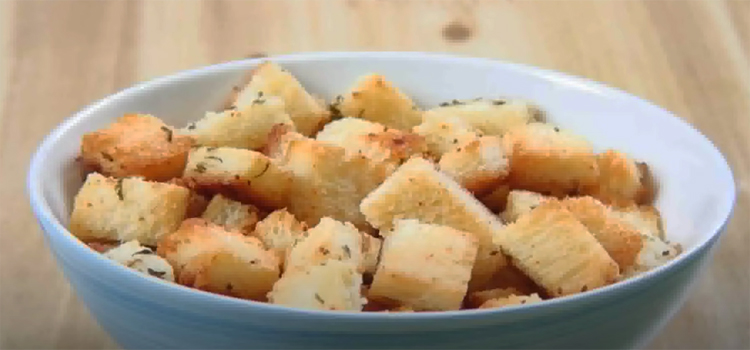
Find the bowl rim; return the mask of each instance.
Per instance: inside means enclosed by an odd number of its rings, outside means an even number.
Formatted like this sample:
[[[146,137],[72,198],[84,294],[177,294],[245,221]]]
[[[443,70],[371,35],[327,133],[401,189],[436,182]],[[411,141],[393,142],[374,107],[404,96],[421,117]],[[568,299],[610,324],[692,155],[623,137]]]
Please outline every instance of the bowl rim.
[[[96,101],[68,117],[46,135],[31,158],[27,178],[26,188],[32,210],[40,223],[47,222],[52,228],[44,231],[52,238],[59,238],[64,247],[73,254],[82,254],[82,259],[97,261],[105,268],[116,274],[130,274],[130,278],[139,278],[149,280],[155,289],[160,289],[165,293],[177,293],[194,301],[236,308],[255,309],[259,312],[296,316],[334,318],[350,321],[361,320],[417,320],[441,318],[471,318],[501,314],[505,315],[555,307],[562,307],[603,297],[618,291],[625,291],[643,286],[669,272],[675,272],[682,266],[695,259],[720,239],[733,215],[736,202],[736,183],[730,165],[722,153],[710,139],[689,123],[654,103],[615,87],[581,77],[549,69],[495,59],[454,54],[408,51],[324,51],[320,52],[306,52],[231,61],[184,70],[142,81]],[[683,133],[691,134],[697,142],[703,143],[722,167],[716,169],[731,181],[726,185],[729,192],[723,203],[725,210],[714,223],[711,234],[690,249],[663,265],[632,278],[600,288],[577,294],[546,300],[541,303],[512,306],[502,308],[404,313],[376,312],[336,312],[296,308],[236,298],[203,291],[147,276],[106,258],[101,254],[91,249],[71,233],[54,215],[43,193],[42,174],[48,153],[73,126],[84,121],[108,104],[142,90],[158,90],[162,87],[222,72],[251,68],[264,61],[272,61],[280,63],[360,59],[402,61],[417,60],[458,61],[462,64],[485,66],[501,66],[505,69],[546,80],[553,84],[563,84],[582,90],[603,95],[610,99],[634,99],[656,110],[667,118],[673,127],[681,128]]]

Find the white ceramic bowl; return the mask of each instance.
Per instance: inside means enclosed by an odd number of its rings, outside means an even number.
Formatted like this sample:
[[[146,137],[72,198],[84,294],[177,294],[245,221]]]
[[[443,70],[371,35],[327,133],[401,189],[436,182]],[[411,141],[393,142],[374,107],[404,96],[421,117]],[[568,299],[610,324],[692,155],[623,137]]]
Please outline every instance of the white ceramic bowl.
[[[223,297],[148,278],[100,256],[73,237],[66,228],[74,194],[82,183],[74,161],[82,134],[105,126],[126,112],[151,113],[178,127],[215,108],[246,71],[259,63],[259,59],[234,62],[189,71],[137,85],[90,106],[63,123],[46,138],[32,160],[28,178],[28,189],[32,207],[43,229],[46,240],[76,292],[106,331],[124,348],[250,348],[254,349],[295,348],[620,348],[641,347],[653,337],[683,304],[692,283],[707,263],[733,209],[735,194],[734,180],[725,159],[706,137],[668,112],[634,96],[586,80],[544,70],[490,60],[417,53],[311,53],[272,58],[292,72],[311,91],[328,99],[347,90],[358,76],[378,71],[426,108],[448,99],[498,96],[521,97],[535,101],[548,111],[551,120],[588,138],[599,148],[610,147],[627,152],[650,165],[661,185],[657,205],[663,215],[668,238],[682,244],[686,251],[672,262],[632,280],[585,293],[537,304],[504,309],[433,313],[396,314],[380,313],[344,314],[299,310]]]

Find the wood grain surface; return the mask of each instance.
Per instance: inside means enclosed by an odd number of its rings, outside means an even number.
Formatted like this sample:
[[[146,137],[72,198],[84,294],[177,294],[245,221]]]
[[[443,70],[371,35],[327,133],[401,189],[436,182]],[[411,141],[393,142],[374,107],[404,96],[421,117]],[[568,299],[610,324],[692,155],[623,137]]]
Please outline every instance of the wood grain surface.
[[[182,70],[254,55],[269,55],[304,51],[395,50],[451,52],[524,63],[584,76],[625,90],[664,106],[699,128],[723,151],[733,168],[738,187],[736,212],[714,261],[686,305],[650,347],[657,349],[750,349],[750,241],[750,140],[750,1],[659,1],[509,1],[361,1],[341,0],[319,1],[272,0],[264,1],[36,1],[0,2],[0,196],[5,204],[0,213],[0,348],[116,348],[75,296],[55,264],[30,211],[24,187],[29,157],[42,138],[58,123],[87,104],[137,82]]]

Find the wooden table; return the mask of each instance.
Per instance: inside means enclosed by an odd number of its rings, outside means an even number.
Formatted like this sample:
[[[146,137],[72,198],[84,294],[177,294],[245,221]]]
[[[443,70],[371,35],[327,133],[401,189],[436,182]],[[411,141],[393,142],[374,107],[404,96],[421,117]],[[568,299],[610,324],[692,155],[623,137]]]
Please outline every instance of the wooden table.
[[[525,63],[580,75],[618,87],[662,105],[695,125],[718,145],[733,166],[739,190],[735,215],[716,257],[686,306],[653,343],[652,348],[750,348],[750,296],[748,223],[750,204],[750,1],[506,1],[270,1],[152,1],[148,2],[98,1],[49,1],[0,2],[0,197],[6,205],[1,211],[0,348],[112,348],[117,347],[90,317],[55,265],[29,209],[23,185],[30,155],[44,135],[62,120],[85,105],[139,81],[186,69],[249,56],[306,51],[359,50],[399,50],[452,52]]]

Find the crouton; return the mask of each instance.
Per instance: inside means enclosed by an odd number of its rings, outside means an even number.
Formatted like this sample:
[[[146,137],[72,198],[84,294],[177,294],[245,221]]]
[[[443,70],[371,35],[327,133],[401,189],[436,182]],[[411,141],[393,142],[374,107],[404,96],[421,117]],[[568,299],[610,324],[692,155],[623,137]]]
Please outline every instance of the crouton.
[[[508,173],[508,162],[500,138],[493,136],[478,139],[443,155],[440,159],[439,164],[440,170],[450,176],[475,196],[481,196],[490,192],[499,185]]]
[[[434,157],[438,159],[444,154],[471,142],[479,139],[480,135],[469,127],[470,126],[458,118],[425,118],[422,123],[412,129],[415,133],[424,137],[426,142],[429,153]]]
[[[504,211],[506,207],[508,196],[510,191],[510,187],[506,183],[502,183],[494,188],[491,192],[484,195],[478,197],[479,201],[483,204],[490,210],[494,213],[500,213]]]
[[[343,148],[312,140],[294,140],[289,143],[286,157],[281,161],[281,165],[292,173],[293,179],[290,192],[289,210],[295,217],[311,226],[317,225],[320,219],[327,216],[340,221],[350,222],[363,231],[370,231],[369,226],[358,207],[361,200],[385,180],[392,170],[387,164],[376,162],[363,156],[348,156]]]
[[[617,262],[621,271],[631,266],[635,263],[637,256],[643,246],[641,235],[637,230],[622,220],[609,214],[609,209],[602,203],[591,197],[576,197],[574,198],[566,198],[562,202],[565,206],[594,236],[615,262]]]
[[[422,111],[416,106],[412,100],[380,75],[372,74],[360,78],[350,92],[337,101],[333,106],[344,117],[353,117],[360,118],[385,125],[386,127],[398,129],[404,131],[408,131],[413,127],[421,123]]]
[[[262,153],[271,158],[276,159],[283,159],[286,155],[288,146],[290,141],[295,140],[311,140],[311,139],[295,131],[294,128],[288,125],[280,124],[276,124],[271,130],[268,136],[268,141],[265,147],[261,151]]]
[[[581,188],[581,194],[589,195],[601,201],[606,204],[616,206],[627,206],[635,204],[643,197],[648,190],[642,181],[643,177],[640,169],[636,162],[623,153],[612,150],[608,150],[601,154],[597,155],[597,161],[599,172],[599,176],[597,182]]]
[[[595,289],[613,283],[619,274],[619,267],[593,235],[576,218],[562,203],[555,201],[545,201],[526,215],[522,215],[516,222],[505,227],[505,229],[494,236],[496,242],[512,260],[513,264],[546,290],[549,295],[555,297],[568,295]]]
[[[232,199],[247,203],[252,203],[263,209],[274,209],[281,208],[287,205],[291,182],[290,174],[283,170],[271,159],[260,153],[251,150],[223,147],[219,148],[199,147],[191,150],[183,177],[193,185],[198,190],[210,193],[221,193]]]
[[[558,196],[563,196],[577,193],[579,188],[589,186],[596,183],[599,174],[596,157],[590,144],[584,139],[550,124],[532,123],[511,129],[503,138],[503,142],[510,159],[510,172],[508,178],[508,184],[514,189],[523,189]]]
[[[502,136],[514,127],[534,122],[544,121],[544,113],[537,107],[526,101],[502,99],[479,99],[470,100],[454,100],[450,102],[443,103],[438,107],[429,110],[424,113],[424,120],[442,121],[457,117],[464,121],[473,129],[480,131],[485,135]]]
[[[88,133],[82,137],[81,146],[81,161],[85,172],[98,172],[106,176],[117,177],[143,177],[148,180],[159,181],[165,181],[180,176],[186,164],[187,154],[193,143],[193,139],[187,136],[177,135],[171,127],[166,125],[159,119],[151,115],[137,114],[125,114],[107,128]]]
[[[466,299],[465,302],[466,307],[471,308],[478,308],[486,302],[493,299],[508,297],[512,295],[517,295],[522,293],[514,288],[494,288],[496,289],[485,290],[474,292],[469,294]]]
[[[665,239],[664,229],[659,211],[654,206],[636,206],[632,206],[617,208],[611,208],[610,215],[615,216],[623,220],[636,229],[641,233],[650,235],[661,239]]]
[[[220,194],[216,194],[211,200],[201,217],[207,221],[219,225],[224,226],[227,230],[241,233],[245,235],[251,234],[258,222],[259,214],[259,209],[252,205],[239,202],[230,199]]]
[[[270,214],[256,225],[254,233],[252,235],[259,238],[264,244],[268,248],[276,253],[281,263],[282,271],[285,270],[285,265],[286,257],[295,241],[302,238],[307,228],[305,224],[300,222],[291,214],[285,209],[279,209]]]
[[[642,248],[638,253],[635,263],[624,270],[620,279],[627,279],[648,271],[665,264],[673,259],[682,252],[682,247],[678,244],[667,242],[655,236],[647,234],[642,234],[643,244]]]
[[[258,150],[265,146],[268,141],[268,136],[274,125],[281,124],[293,127],[293,122],[285,111],[284,101],[276,97],[262,97],[254,100],[254,103],[242,108],[230,109],[220,112],[207,112],[203,118],[177,131],[180,135],[188,135],[194,137],[198,146],[213,147],[231,147]]]
[[[362,283],[362,277],[352,264],[336,260],[330,260],[323,265],[313,265],[300,269],[287,270],[273,287],[272,291],[268,295],[269,303],[305,309],[341,311],[361,311],[367,300],[361,296],[360,291]]]
[[[499,219],[450,177],[436,170],[434,164],[421,158],[413,158],[406,162],[381,185],[367,196],[360,205],[361,211],[373,226],[381,229],[381,236],[397,219],[419,219],[422,223],[443,225],[474,234],[479,241],[479,254],[473,271],[470,289],[483,284],[499,269],[505,266],[507,262],[499,247],[493,244],[492,235],[502,230],[503,226]]]
[[[251,106],[256,99],[274,96],[283,99],[286,111],[298,131],[305,136],[311,136],[318,132],[330,119],[330,113],[320,101],[307,92],[298,80],[290,73],[274,62],[264,62],[254,69],[248,84],[240,91],[233,103],[239,109]]]
[[[543,289],[525,274],[516,267],[512,265],[506,265],[495,273],[489,282],[477,290],[508,289],[512,289],[526,295],[536,293],[545,294]]]
[[[383,242],[381,261],[373,280],[368,296],[373,299],[393,300],[414,310],[459,310],[467,290],[478,248],[478,240],[474,235],[445,226],[425,224],[411,218],[410,220],[398,220]]]
[[[376,270],[379,263],[381,247],[382,247],[382,239],[363,233],[362,236],[362,241],[363,267],[364,273],[370,274],[374,274]]]
[[[226,230],[221,226],[210,223],[202,219],[187,219],[178,230],[162,239],[157,248],[157,253],[169,261],[174,269],[180,284],[211,292],[247,299],[262,301],[278,279],[280,274],[278,259],[274,253],[266,250],[256,237],[250,237],[234,232]]]
[[[190,193],[186,188],[170,184],[146,181],[141,178],[109,178],[97,173],[90,173],[75,198],[73,211],[71,215],[69,228],[72,234],[84,241],[95,240],[129,241],[136,239],[143,244],[153,246],[162,236],[176,230],[186,215]]]
[[[501,212],[501,217],[505,223],[511,223],[516,221],[521,216],[528,213],[548,198],[538,193],[524,190],[511,190],[509,193],[507,198],[505,211]]]
[[[537,293],[530,295],[515,295],[515,294],[503,297],[493,299],[489,300],[482,304],[479,308],[481,309],[492,308],[496,308],[519,305],[528,304],[538,303],[543,301]]]
[[[364,261],[362,251],[362,235],[352,224],[340,222],[324,216],[316,226],[308,230],[302,238],[295,242],[287,257],[285,271],[292,269],[303,269],[308,266],[323,264],[330,260],[336,260],[348,262],[354,265],[360,273],[364,271]]]
[[[427,153],[427,146],[423,137],[419,135],[394,129],[389,129],[382,125],[357,118],[344,118],[330,123],[316,136],[317,140],[330,143],[345,149],[350,156],[363,155],[377,162],[390,162],[396,167],[412,156]]]
[[[201,216],[208,206],[210,198],[211,197],[207,198],[201,194],[191,188],[189,183],[184,178],[180,177],[178,178],[174,178],[166,182],[167,183],[183,187],[190,191],[188,202],[188,206],[186,216],[186,218],[196,218]]]
[[[121,264],[144,274],[172,282],[175,281],[173,269],[171,265],[164,259],[156,255],[152,249],[141,245],[137,240],[131,240],[107,251],[104,256]]]

